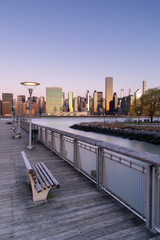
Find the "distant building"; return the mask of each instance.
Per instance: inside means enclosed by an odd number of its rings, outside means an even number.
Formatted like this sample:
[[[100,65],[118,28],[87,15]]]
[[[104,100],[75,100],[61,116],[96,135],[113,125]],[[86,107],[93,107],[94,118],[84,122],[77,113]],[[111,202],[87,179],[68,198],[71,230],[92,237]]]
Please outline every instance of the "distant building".
[[[63,91],[62,96],[62,106],[64,106],[65,100],[65,93]]]
[[[142,93],[143,95],[146,91],[146,83],[145,79],[142,83]]]
[[[121,106],[122,110],[122,115],[127,115],[128,113],[127,99],[127,97],[123,97],[122,100]]]
[[[136,91],[134,94],[135,98],[135,103],[141,96],[141,88],[140,88],[137,90]]]
[[[46,112],[48,115],[52,115],[56,113],[58,113],[62,111],[62,88],[56,87],[47,87],[46,90]]]
[[[89,91],[87,89],[86,99],[87,109],[89,112],[90,108],[90,100]]]
[[[25,95],[17,95],[17,102],[25,102]]]
[[[39,96],[39,111],[40,115],[44,113],[45,113],[45,98],[41,96],[40,98]]]
[[[110,106],[110,101],[114,100],[113,99],[113,78],[111,77],[106,77],[105,80],[105,91],[106,105],[106,111],[107,113],[110,109],[109,110]]]
[[[130,95],[128,96],[127,97],[127,114],[129,114],[131,112],[132,108],[133,104],[134,106],[135,100],[135,96],[134,95]]]
[[[123,98],[124,96],[124,89],[121,89],[120,92],[120,98]]]
[[[73,92],[69,92],[68,94],[69,106],[69,112],[73,112]]]
[[[2,93],[2,115],[7,116],[11,116],[12,112],[13,100],[13,94],[11,93]]]
[[[74,97],[73,102],[73,108],[74,112],[77,112],[78,110],[77,101],[77,97]]]
[[[93,113],[96,114],[97,114],[98,106],[98,95],[96,89],[93,94]]]

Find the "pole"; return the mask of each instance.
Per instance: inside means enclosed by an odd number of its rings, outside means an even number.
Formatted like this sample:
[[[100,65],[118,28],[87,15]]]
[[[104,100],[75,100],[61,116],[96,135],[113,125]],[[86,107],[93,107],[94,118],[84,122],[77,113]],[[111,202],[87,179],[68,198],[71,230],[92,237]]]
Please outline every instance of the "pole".
[[[30,110],[29,125],[29,146],[27,146],[28,149],[32,149],[33,148],[31,144],[32,132],[32,93],[33,89],[29,89],[30,99]]]
[[[18,133],[20,133],[20,102],[18,102]]]

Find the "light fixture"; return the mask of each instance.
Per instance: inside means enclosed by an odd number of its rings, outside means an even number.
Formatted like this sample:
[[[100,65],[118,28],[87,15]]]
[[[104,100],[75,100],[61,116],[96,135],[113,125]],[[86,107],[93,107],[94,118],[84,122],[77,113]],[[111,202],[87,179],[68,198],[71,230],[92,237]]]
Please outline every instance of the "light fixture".
[[[32,98],[31,100],[32,96],[32,93],[35,87],[39,85],[40,85],[40,83],[34,82],[21,82],[22,86],[23,85],[28,89],[30,97],[30,110],[29,125],[29,145],[27,147],[28,149],[32,149],[33,148],[31,144],[32,134]]]

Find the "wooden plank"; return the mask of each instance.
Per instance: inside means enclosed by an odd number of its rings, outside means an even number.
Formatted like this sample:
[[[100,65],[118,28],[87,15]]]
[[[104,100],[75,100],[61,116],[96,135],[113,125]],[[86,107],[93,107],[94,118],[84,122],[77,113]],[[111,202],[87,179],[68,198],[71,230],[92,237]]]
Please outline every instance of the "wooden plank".
[[[48,181],[51,186],[55,185],[54,184],[50,178],[47,174],[45,170],[41,165],[42,164],[38,163],[36,164],[40,167],[39,168],[45,177],[47,181]]]
[[[25,152],[23,151],[21,151],[22,156],[26,167],[28,171],[30,174],[34,174],[34,172],[30,163],[27,157],[26,156]]]
[[[53,182],[53,183],[56,187],[57,188],[59,189],[60,188],[60,184],[58,182],[55,178],[50,171],[42,161],[41,164],[43,168],[44,168],[46,172]]]
[[[39,173],[36,168],[35,165],[32,165],[32,167],[36,174],[37,178],[41,185],[44,190],[46,189],[46,187],[40,175],[39,174]]]
[[[38,173],[37,177],[39,178],[37,179],[41,179],[49,189],[50,185],[45,176],[42,172],[38,165],[39,164],[34,164],[34,166],[36,169]]]

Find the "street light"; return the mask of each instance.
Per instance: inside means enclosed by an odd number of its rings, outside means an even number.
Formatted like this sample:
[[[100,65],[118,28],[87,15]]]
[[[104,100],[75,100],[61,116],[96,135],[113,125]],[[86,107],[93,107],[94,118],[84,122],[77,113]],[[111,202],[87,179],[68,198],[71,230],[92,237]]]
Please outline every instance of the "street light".
[[[28,89],[30,97],[30,110],[29,125],[29,145],[27,147],[28,149],[32,149],[33,148],[31,144],[32,132],[32,98],[31,100],[32,96],[32,93],[35,87],[39,85],[40,85],[40,83],[34,82],[22,82],[21,84],[23,85]]]
[[[138,111],[138,126],[140,123],[140,111]]]

